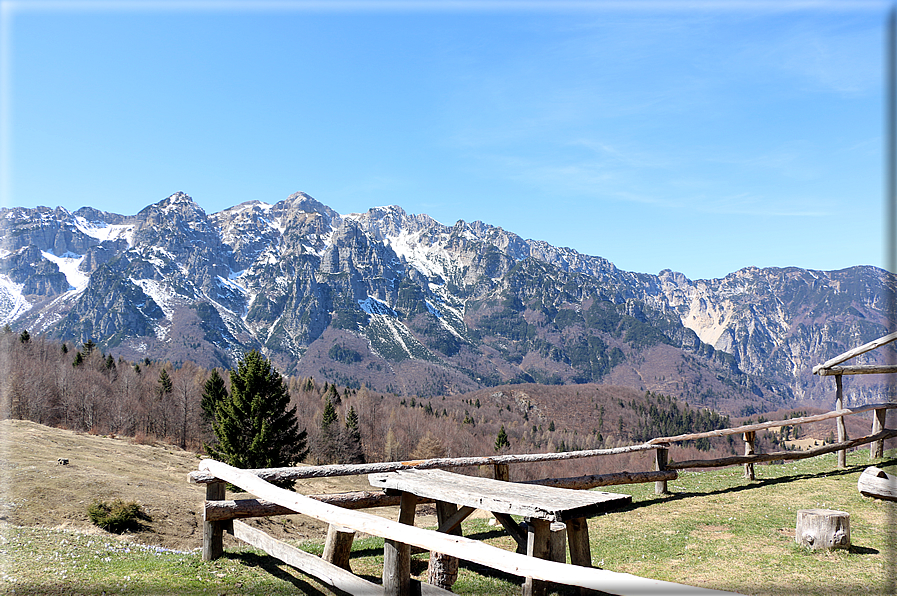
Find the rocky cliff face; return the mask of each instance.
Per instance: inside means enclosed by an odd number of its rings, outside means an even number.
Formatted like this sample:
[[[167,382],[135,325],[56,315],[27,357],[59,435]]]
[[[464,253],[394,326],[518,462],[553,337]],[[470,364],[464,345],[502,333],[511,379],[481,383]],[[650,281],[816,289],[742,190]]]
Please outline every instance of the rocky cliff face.
[[[604,259],[530,240],[479,221],[445,226],[425,215],[406,214],[400,207],[379,207],[362,214],[341,215],[302,192],[273,205],[253,200],[209,216],[185,193],[176,193],[130,217],[85,208],[73,213],[60,208],[0,209],[0,319],[12,326],[78,343],[91,338],[107,351],[133,359],[148,357],[229,366],[248,349],[263,349],[285,372],[313,376],[344,384],[415,394],[451,393],[507,382],[571,383],[607,380],[670,393],[700,404],[758,410],[796,401],[829,403],[831,389],[810,373],[813,365],[886,333],[886,296],[895,290],[895,278],[871,266],[828,272],[799,269],[742,269],[721,279],[693,281],[668,270],[658,276],[622,271]],[[848,386],[848,396],[855,401],[872,397],[884,384],[866,379]]]

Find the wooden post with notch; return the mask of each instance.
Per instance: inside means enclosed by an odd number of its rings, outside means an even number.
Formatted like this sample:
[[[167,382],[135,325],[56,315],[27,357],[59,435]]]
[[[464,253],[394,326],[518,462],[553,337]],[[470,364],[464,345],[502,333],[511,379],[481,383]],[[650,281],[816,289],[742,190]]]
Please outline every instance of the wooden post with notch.
[[[410,596],[411,592],[410,569],[410,546],[392,539],[387,539],[384,544],[383,587],[385,596]],[[409,525],[414,525],[414,520],[417,497],[411,493],[402,491],[398,523]]]
[[[205,561],[210,561],[218,558],[223,555],[223,542],[224,522],[218,521],[203,521],[203,536],[202,559]],[[226,491],[226,483],[222,482],[211,482],[206,485],[206,500],[213,501],[217,501],[224,500]]]
[[[843,392],[842,375],[835,375],[836,385],[836,410],[843,410]],[[845,421],[843,416],[837,417],[837,440],[839,443],[848,440]],[[838,450],[838,467],[843,469],[847,467],[846,462],[846,449]]]
[[[872,425],[872,435],[882,431],[886,426],[887,409],[884,408],[874,409],[874,415]],[[882,458],[884,454],[884,440],[878,440],[871,443],[870,448],[870,458],[875,459]]]
[[[745,456],[755,455],[755,431],[751,431],[743,433],[743,439],[745,446]],[[756,480],[755,472],[753,463],[744,463],[744,478],[751,480]]]
[[[666,469],[668,458],[668,447],[661,447],[656,449],[655,450],[655,471],[662,471]],[[655,494],[660,495],[669,494],[667,480],[655,481]]]

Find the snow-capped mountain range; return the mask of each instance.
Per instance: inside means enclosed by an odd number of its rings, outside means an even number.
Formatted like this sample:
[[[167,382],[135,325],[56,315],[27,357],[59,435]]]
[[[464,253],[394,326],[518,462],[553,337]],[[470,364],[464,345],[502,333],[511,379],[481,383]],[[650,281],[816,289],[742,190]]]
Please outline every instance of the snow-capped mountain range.
[[[826,402],[831,390],[811,374],[812,365],[886,333],[887,296],[896,286],[894,276],[868,265],[830,272],[791,268],[745,268],[720,279],[694,281],[668,270],[655,275],[622,271],[605,259],[531,240],[482,222],[443,225],[426,215],[412,215],[395,206],[374,208],[365,213],[341,215],[302,192],[274,204],[251,201],[208,215],[188,196],[180,191],[130,217],[84,207],[73,213],[62,208],[0,209],[0,318],[3,324],[77,344],[90,338],[108,352],[133,360],[147,358],[230,367],[247,349],[261,349],[286,373],[313,376],[342,384],[425,396],[511,382],[575,383],[612,382],[680,395],[692,402],[721,406],[759,402],[768,407],[794,401]],[[848,393],[853,401],[865,400],[884,387],[878,382],[854,383]]]

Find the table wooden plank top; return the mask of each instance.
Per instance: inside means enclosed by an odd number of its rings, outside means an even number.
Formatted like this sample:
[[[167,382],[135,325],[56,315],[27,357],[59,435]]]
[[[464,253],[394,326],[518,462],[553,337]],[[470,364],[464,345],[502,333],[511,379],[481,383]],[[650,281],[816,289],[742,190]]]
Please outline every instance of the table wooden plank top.
[[[418,496],[494,512],[513,514],[553,521],[561,521],[592,516],[619,508],[631,503],[631,495],[594,491],[565,489],[528,484],[522,484],[469,476],[438,470],[409,469],[368,475],[371,486],[411,493]]]

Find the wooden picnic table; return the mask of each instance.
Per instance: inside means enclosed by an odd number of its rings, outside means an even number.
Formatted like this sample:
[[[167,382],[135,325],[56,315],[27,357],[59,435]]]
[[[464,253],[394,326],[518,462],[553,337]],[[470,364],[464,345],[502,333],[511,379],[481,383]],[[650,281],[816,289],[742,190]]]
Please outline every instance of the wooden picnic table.
[[[413,525],[415,507],[418,497],[437,501],[438,532],[460,534],[460,523],[476,509],[490,511],[521,547],[525,546],[527,555],[545,559],[549,557],[552,522],[565,522],[571,563],[591,568],[591,562],[587,518],[631,504],[631,495],[594,491],[565,489],[469,476],[438,470],[409,469],[368,475],[371,486],[402,493],[399,522]],[[403,594],[410,575],[410,548],[387,540],[384,553],[384,586],[387,594]],[[524,596],[538,596],[546,592],[546,583],[527,577],[523,589]],[[525,532],[510,515],[524,516],[527,522]]]

